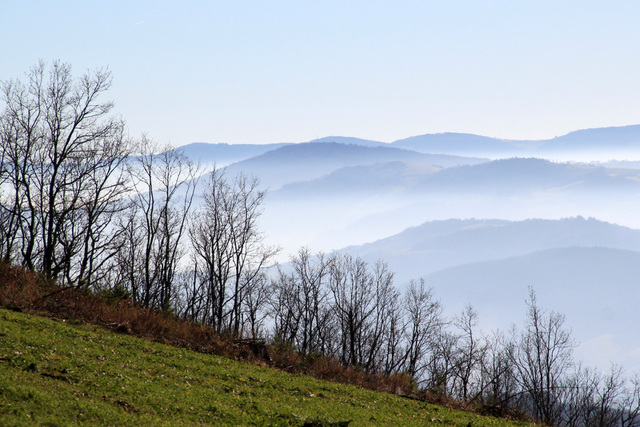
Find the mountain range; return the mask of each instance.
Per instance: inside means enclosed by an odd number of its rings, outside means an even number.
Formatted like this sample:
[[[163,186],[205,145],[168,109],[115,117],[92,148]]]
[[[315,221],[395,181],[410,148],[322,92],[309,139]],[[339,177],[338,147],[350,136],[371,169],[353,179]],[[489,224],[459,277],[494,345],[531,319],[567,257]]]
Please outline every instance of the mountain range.
[[[387,261],[399,282],[407,282],[411,279],[421,277],[449,267],[466,264],[508,258],[556,248],[585,247],[610,248],[640,252],[640,230],[600,221],[593,218],[574,217],[555,220],[531,219],[520,221],[510,221],[495,219],[452,219],[428,222],[405,230],[395,235],[369,243],[345,248],[347,252],[358,255],[370,261],[381,259]]]
[[[488,157],[493,159],[511,157],[551,157],[555,159],[558,155],[563,155],[568,159],[572,159],[599,156],[600,160],[623,159],[628,158],[628,154],[633,154],[636,158],[640,152],[640,125],[635,125],[578,130],[558,137],[542,140],[510,140],[471,134],[453,132],[419,135],[388,142],[341,136],[330,136],[307,141],[311,143],[336,143],[361,146],[401,148],[422,153],[455,155],[469,157]],[[180,147],[189,157],[206,161],[216,160],[219,166],[248,159],[269,151],[289,145],[299,145],[295,143],[250,144],[233,144],[197,142]]]
[[[412,279],[425,278],[451,316],[468,303],[476,308],[485,327],[504,329],[523,318],[528,287],[535,289],[542,304],[566,315],[568,325],[574,329],[584,360],[603,367],[609,359],[640,371],[640,332],[629,326],[639,323],[635,302],[639,299],[637,281],[640,273],[640,145],[640,125],[576,131],[560,137],[538,141],[514,141],[460,133],[421,135],[388,143],[349,137],[332,136],[303,143],[237,146],[216,144],[191,144],[180,149],[191,158],[224,167],[228,177],[241,173],[257,176],[268,192],[260,225],[269,244],[282,247],[280,261],[284,262],[303,245],[314,251],[346,250],[371,262],[380,259],[387,261],[401,289]]]
[[[497,329],[508,330],[510,324],[519,322],[526,308],[524,303],[530,287],[535,291],[542,306],[565,315],[567,322],[579,344],[581,359],[591,364],[605,367],[611,359],[633,370],[640,370],[640,330],[634,327],[640,320],[636,304],[640,297],[640,231],[590,218],[575,217],[557,220],[532,219],[521,221],[458,219],[429,222],[375,242],[344,248],[346,252],[357,255],[370,262],[380,259],[386,261],[392,271],[396,272],[396,282],[401,284],[421,278],[432,288],[450,316],[460,313],[466,304],[473,305],[485,330]],[[597,342],[603,352],[594,352],[590,349]]]
[[[331,142],[312,142],[284,146],[245,160],[230,165],[226,168],[228,173],[232,174],[242,172],[258,176],[265,187],[275,190],[287,183],[295,181],[304,181],[322,177],[340,168],[361,165],[370,165],[391,162],[411,162],[424,165],[437,165],[441,167],[447,167],[468,164],[477,164],[486,160],[480,159],[439,154],[435,155],[420,153],[413,151],[385,146],[368,146]]]

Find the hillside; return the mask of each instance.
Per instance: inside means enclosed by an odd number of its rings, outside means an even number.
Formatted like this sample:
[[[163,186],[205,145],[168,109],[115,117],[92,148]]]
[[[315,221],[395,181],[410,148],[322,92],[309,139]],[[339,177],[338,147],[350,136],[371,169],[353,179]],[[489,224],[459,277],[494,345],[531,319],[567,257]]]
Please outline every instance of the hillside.
[[[494,219],[452,219],[426,222],[418,226],[409,228],[398,234],[367,244],[345,248],[347,252],[359,255],[370,261],[381,259],[386,260],[402,281],[426,275],[442,269],[474,262],[494,260],[523,255],[544,250],[565,247],[604,247],[636,251],[640,252],[640,231],[591,218],[574,217],[559,220],[531,219],[520,221],[510,221]]]
[[[371,392],[355,387],[321,381],[301,375],[292,375],[261,366],[243,363],[217,356],[198,353],[107,331],[95,326],[31,316],[0,308],[0,425],[199,425],[204,424],[247,425],[439,425],[443,424],[460,426],[473,425],[509,426],[525,424],[478,416],[388,394]]]
[[[637,323],[637,308],[635,302],[639,298],[637,280],[640,275],[640,231],[590,218],[575,217],[558,220],[531,219],[522,221],[455,219],[428,222],[384,239],[363,245],[344,248],[346,252],[359,255],[370,262],[383,258],[396,273],[397,283],[407,283],[422,276],[452,315],[459,313],[466,304],[470,304],[479,312],[485,329],[505,329],[520,318],[520,308],[530,286],[539,294],[542,304],[565,315],[574,335],[581,345],[578,349],[581,359],[590,365],[605,366],[614,361],[631,370],[640,370],[639,348],[640,334],[636,328],[625,327]]]
[[[440,133],[438,134],[430,134],[420,135],[398,140],[391,143],[392,146],[405,148],[425,153],[441,153],[458,154],[481,153],[488,156],[499,155],[513,156],[526,151],[514,142],[494,138],[471,134],[459,133]]]
[[[380,196],[393,191],[402,191],[409,186],[412,186],[424,179],[425,175],[437,172],[441,169],[434,166],[396,161],[368,165],[348,166],[336,170],[327,175],[314,180],[294,182],[283,186],[280,190],[274,192],[274,198],[284,199],[289,198],[304,198],[333,197],[343,195],[351,197],[360,197],[364,195]]]
[[[391,146],[406,148],[425,153],[442,153],[469,156],[486,156],[494,158],[502,158],[516,156],[531,156],[553,158],[563,157],[576,159],[581,158],[606,160],[615,158],[624,159],[630,156],[637,157],[640,152],[640,125],[628,125],[630,126],[610,127],[579,130],[550,139],[540,140],[507,140],[471,134],[449,132],[445,133],[419,135],[390,142]]]
[[[179,147],[176,149],[189,158],[206,165],[215,164],[219,167],[235,162],[241,161],[281,147],[287,144],[265,144],[261,145],[255,144],[244,144],[208,143],[196,142]]]
[[[229,165],[226,169],[229,174],[234,174],[240,172],[257,176],[263,185],[275,190],[288,183],[319,178],[336,170],[347,166],[368,165],[393,161],[399,161],[417,163],[428,165],[449,166],[480,163],[484,160],[446,155],[430,155],[408,150],[386,146],[365,146],[332,142],[314,142],[289,145],[266,152],[258,156]]]

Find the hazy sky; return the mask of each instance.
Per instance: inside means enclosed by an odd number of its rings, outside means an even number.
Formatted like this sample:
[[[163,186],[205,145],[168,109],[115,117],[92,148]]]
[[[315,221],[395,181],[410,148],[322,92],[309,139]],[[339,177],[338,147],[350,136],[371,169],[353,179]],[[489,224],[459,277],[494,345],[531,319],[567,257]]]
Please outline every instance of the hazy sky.
[[[241,1],[52,1],[0,0],[0,81],[21,76],[40,59],[70,62],[75,74],[106,65],[113,71],[114,83],[108,95],[127,122],[133,137],[145,132],[158,142],[179,145],[195,141],[241,143],[299,142],[333,134],[388,141],[425,133],[467,132],[503,138],[550,138],[576,129],[640,123],[640,1],[441,0],[393,1]]]

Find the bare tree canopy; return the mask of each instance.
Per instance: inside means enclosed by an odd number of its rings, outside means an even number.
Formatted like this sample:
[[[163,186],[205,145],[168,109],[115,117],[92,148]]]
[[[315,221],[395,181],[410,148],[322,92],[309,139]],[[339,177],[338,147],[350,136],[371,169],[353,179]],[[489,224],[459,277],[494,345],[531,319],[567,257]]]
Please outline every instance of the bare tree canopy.
[[[247,319],[243,316],[250,298],[254,307],[259,303],[255,300],[257,287],[262,282],[261,273],[278,251],[263,244],[263,237],[258,228],[258,220],[262,212],[262,205],[266,192],[259,189],[259,180],[241,174],[227,180],[222,171],[215,169],[208,175],[202,195],[202,205],[195,214],[189,230],[199,284],[198,297],[202,302],[197,316],[202,320],[213,325],[218,332],[229,332],[239,335]],[[248,311],[250,317],[256,313]]]
[[[130,151],[130,146],[122,120],[108,115],[114,104],[100,99],[111,85],[111,73],[105,69],[88,72],[78,78],[72,77],[70,65],[55,61],[48,68],[42,61],[26,73],[26,83],[16,79],[3,82],[1,87],[4,110],[0,119],[0,156],[2,167],[0,171],[0,210],[1,254],[4,259],[18,262],[29,268],[40,270],[48,277],[72,283],[90,283],[98,273],[104,261],[113,255],[113,235],[106,230],[115,212],[121,208],[120,200],[126,189],[123,165]]]

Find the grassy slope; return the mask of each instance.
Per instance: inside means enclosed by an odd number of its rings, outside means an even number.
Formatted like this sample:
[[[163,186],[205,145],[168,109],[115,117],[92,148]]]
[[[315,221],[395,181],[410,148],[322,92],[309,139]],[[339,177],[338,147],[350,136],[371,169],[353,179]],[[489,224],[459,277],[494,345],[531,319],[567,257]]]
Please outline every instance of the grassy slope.
[[[292,375],[264,367],[194,352],[124,335],[119,335],[91,325],[75,325],[0,309],[0,425],[67,425],[77,423],[93,425],[173,425],[196,424],[270,425],[302,425],[306,422],[330,422],[351,421],[353,425],[373,424],[390,425],[421,425],[498,426],[525,425],[451,410],[420,402],[334,383],[320,381],[301,375]]]

